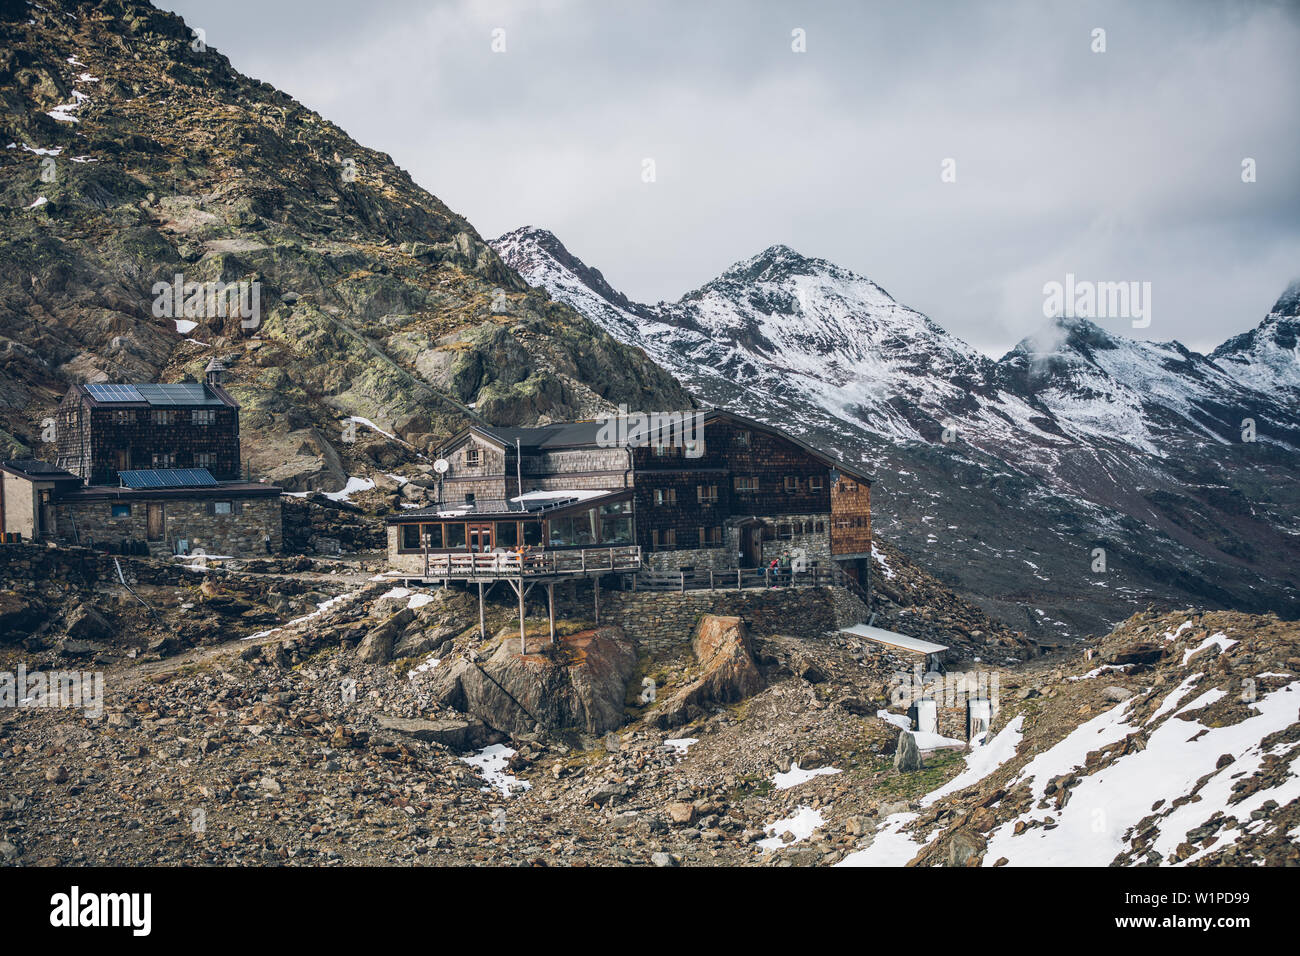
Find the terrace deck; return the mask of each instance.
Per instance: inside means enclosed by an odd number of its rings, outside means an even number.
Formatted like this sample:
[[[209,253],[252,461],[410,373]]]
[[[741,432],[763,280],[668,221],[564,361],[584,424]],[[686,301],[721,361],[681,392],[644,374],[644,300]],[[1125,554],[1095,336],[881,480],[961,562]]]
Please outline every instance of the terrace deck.
[[[522,555],[515,552],[503,551],[481,553],[461,552],[427,553],[423,575],[400,571],[387,572],[386,576],[414,583],[441,583],[448,580],[489,583],[503,580],[539,582],[577,577],[588,577],[617,572],[635,572],[641,569],[641,551],[639,546],[609,546],[535,552]]]

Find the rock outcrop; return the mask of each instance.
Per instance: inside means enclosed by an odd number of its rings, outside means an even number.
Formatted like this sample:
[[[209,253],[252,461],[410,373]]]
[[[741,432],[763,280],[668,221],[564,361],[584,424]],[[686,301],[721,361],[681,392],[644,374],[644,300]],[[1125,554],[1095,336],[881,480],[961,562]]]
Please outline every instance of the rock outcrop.
[[[488,660],[463,659],[438,672],[431,694],[439,704],[475,716],[491,728],[517,735],[539,730],[574,730],[591,735],[604,733],[623,724],[626,687],[636,663],[635,644],[617,628],[607,627],[572,635],[544,653],[520,654],[516,634],[507,630],[498,635],[496,648]]]
[[[755,693],[765,685],[754,659],[748,633],[743,621],[737,617],[706,615],[701,618],[693,638],[692,649],[703,671],[702,675],[668,699],[656,715],[655,722],[661,728],[680,726],[704,714],[708,706],[740,702]]]

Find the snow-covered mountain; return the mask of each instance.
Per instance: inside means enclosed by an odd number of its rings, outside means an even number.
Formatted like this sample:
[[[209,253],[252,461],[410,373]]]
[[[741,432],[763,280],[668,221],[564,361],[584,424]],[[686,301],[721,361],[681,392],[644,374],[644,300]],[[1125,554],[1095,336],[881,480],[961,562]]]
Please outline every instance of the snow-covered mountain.
[[[1056,319],[994,362],[864,276],[777,244],[671,303],[633,303],[545,230],[524,227],[491,243],[508,265],[677,375],[701,400],[780,425],[884,475],[877,525],[901,540],[991,609],[1025,617],[1029,625],[1074,630],[1117,620],[1120,605],[1094,595],[1119,592],[1125,608],[1162,595],[1185,595],[1230,606],[1283,609],[1297,602],[1295,556],[1300,530],[1294,482],[1300,444],[1300,368],[1296,353],[1300,286],[1291,286],[1261,325],[1205,356],[1177,344],[1130,340],[1082,319]],[[1127,574],[1091,579],[1092,546],[1109,546]],[[1021,532],[1046,551],[1016,561],[1016,574],[998,571]],[[1060,590],[1057,601],[1017,598],[1027,565],[1039,590]],[[1106,614],[1079,611],[1079,605],[1112,607]]]

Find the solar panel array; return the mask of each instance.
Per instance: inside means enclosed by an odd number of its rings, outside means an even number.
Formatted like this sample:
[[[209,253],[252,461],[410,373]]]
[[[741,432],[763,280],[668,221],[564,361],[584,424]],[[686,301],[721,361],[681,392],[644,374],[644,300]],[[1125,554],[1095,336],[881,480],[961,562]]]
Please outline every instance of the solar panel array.
[[[118,473],[122,486],[134,489],[196,487],[216,486],[218,482],[206,468],[195,468],[193,469],[167,469],[124,471]]]
[[[220,406],[225,404],[202,383],[144,384],[138,385],[97,383],[85,386],[87,391],[96,401],[105,403],[126,402],[146,402],[152,406],[178,407]]]
[[[218,406],[224,404],[219,398],[209,392],[203,383],[179,383],[177,384],[142,384],[134,387],[151,406]]]
[[[146,400],[134,385],[97,383],[85,385],[86,390],[97,402],[141,402]]]

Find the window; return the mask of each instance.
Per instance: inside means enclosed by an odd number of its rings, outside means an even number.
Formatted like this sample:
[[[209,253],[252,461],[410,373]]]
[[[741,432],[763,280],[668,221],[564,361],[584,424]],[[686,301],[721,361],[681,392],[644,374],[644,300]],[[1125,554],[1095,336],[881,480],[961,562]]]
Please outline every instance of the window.
[[[670,488],[668,489],[655,489],[654,494],[654,502],[656,506],[669,505],[675,505],[677,502],[676,489]]]
[[[814,533],[821,534],[825,532],[825,524],[823,520],[819,520],[814,522]]]
[[[444,533],[444,548],[450,550],[464,549],[466,546],[466,526],[463,522],[443,525]]]
[[[215,455],[212,453],[195,453],[194,458],[194,467],[199,468],[210,468],[215,466]]]
[[[701,486],[697,486],[697,498],[700,503],[706,506],[716,504],[718,500],[718,490],[716,485]]]
[[[476,493],[472,492],[467,492],[464,497],[465,505],[473,506],[476,502]]]
[[[498,522],[496,525],[496,543],[497,547],[515,547],[518,543],[518,522]]]
[[[851,493],[856,491],[856,483],[846,479],[842,479],[839,483],[839,489],[841,493]]]
[[[701,547],[718,547],[722,545],[723,541],[723,530],[721,526],[714,526],[712,527],[701,527],[699,531]]]
[[[632,528],[632,520],[630,516],[611,516],[601,518],[601,539],[602,543],[623,544],[629,544],[633,543]]]
[[[784,489],[786,493],[797,493],[799,489],[799,478],[795,476],[786,476],[784,479]]]
[[[157,469],[175,468],[176,464],[176,456],[174,452],[154,452],[151,457],[152,468]]]
[[[658,530],[652,531],[652,548],[656,550],[668,550],[676,548],[676,534],[675,529]]]
[[[191,422],[195,425],[210,425],[215,424],[216,418],[216,413],[215,409],[193,409],[191,412]]]
[[[540,522],[533,521],[523,523],[524,540],[524,544],[530,546],[539,546],[542,542],[542,526]]]
[[[684,453],[686,457],[693,458],[698,458],[704,456],[705,450],[703,441],[688,440],[684,442]]]
[[[753,476],[736,476],[734,479],[734,487],[737,492],[755,494],[758,490],[758,478]]]
[[[133,419],[132,410],[115,410],[112,414],[112,420],[114,424],[121,425],[131,424]]]
[[[740,431],[735,434],[735,440],[738,447],[747,448],[751,447],[751,432],[747,430]]]
[[[667,457],[669,453],[669,446],[664,443],[658,443],[654,445],[654,453],[656,457]]]
[[[130,504],[111,504],[111,518],[123,518],[130,517],[131,512],[131,508]]]
[[[824,479],[820,476],[813,476],[808,479],[810,492],[822,492],[824,485]]]
[[[465,465],[468,467],[477,467],[481,465],[481,450],[477,447],[466,448],[465,455]]]
[[[595,509],[589,509],[586,513],[554,518],[549,521],[549,537],[551,546],[587,545],[595,543]]]
[[[227,501],[217,501],[212,503],[212,514],[217,515],[229,515],[234,513],[233,502]]]
[[[152,413],[153,425],[165,426],[172,424],[172,412],[169,410],[155,409]]]
[[[792,538],[793,534],[793,527],[790,523],[777,524],[776,534],[777,538],[783,540],[788,540]]]
[[[420,548],[420,543],[419,536],[420,526],[416,524],[406,524],[402,526],[402,534],[401,547],[405,550],[415,550]]]
[[[440,524],[427,524],[422,526],[424,536],[426,540],[426,546],[431,550],[441,550],[444,546],[443,526]]]

